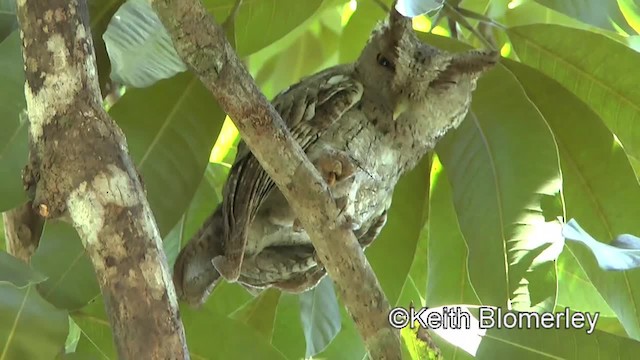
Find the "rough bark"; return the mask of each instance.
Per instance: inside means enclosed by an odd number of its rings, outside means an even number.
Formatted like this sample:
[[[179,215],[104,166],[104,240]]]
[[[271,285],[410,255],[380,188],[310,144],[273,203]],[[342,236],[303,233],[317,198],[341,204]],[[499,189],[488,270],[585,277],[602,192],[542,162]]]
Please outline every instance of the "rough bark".
[[[401,359],[399,333],[390,327],[387,321],[390,306],[359,244],[332,200],[327,186],[300,147],[292,138],[279,115],[260,91],[228,42],[222,29],[198,0],[153,0],[152,4],[171,36],[178,53],[191,71],[195,73],[215,97],[237,127],[243,139],[286,198],[312,240],[319,257],[335,284],[339,295],[357,326],[372,359]]]
[[[95,269],[110,319],[119,357],[123,359],[188,359],[188,354],[176,298],[159,234],[137,173],[129,156],[124,135],[102,107],[93,47],[89,26],[86,0],[17,0],[17,11],[20,24],[26,80],[25,93],[29,118],[30,158],[24,178],[25,184],[33,197],[33,206],[44,218],[63,218],[71,222],[80,236]]]
[[[35,252],[38,246],[44,223],[44,219],[37,214],[32,208],[32,201],[28,202],[16,208],[7,211],[3,213],[4,229],[6,248],[8,253],[28,263]]]

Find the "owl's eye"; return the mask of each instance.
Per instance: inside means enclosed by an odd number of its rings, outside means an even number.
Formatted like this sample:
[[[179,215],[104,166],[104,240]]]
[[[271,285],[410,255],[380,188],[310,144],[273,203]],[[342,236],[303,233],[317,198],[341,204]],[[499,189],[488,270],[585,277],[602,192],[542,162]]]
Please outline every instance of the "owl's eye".
[[[377,56],[377,60],[378,64],[384,67],[389,69],[393,69],[394,67],[393,63],[390,61],[383,55],[379,53]]]

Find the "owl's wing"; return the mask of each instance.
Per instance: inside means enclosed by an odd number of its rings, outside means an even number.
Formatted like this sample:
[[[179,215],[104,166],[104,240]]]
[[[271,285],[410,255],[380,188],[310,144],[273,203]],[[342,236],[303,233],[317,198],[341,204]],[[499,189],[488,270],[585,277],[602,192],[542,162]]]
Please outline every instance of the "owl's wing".
[[[353,67],[348,65],[334,67],[302,80],[298,83],[280,94],[273,100],[273,104],[289,129],[293,137],[305,152],[333,123],[340,119],[343,114],[360,101],[363,90],[362,84],[353,79]],[[274,188],[275,184],[263,169],[242,140],[238,147],[238,153],[224,188],[223,213],[225,240],[225,255],[217,257],[213,261],[216,268],[224,278],[230,281],[236,281],[239,276],[247,240],[247,231],[260,206]]]

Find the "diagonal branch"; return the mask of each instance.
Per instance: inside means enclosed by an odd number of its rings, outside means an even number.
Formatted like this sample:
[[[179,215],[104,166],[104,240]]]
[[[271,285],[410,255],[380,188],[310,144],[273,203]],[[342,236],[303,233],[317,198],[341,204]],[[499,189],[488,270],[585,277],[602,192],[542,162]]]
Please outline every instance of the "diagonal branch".
[[[94,266],[110,319],[119,356],[123,359],[189,359],[184,332],[179,316],[177,301],[160,236],[136,170],[129,156],[124,134],[102,108],[92,39],[90,33],[86,0],[17,0],[17,13],[20,25],[26,78],[25,93],[29,118],[30,154],[23,180],[33,196],[33,206],[43,218],[60,218],[69,220],[77,231]]]
[[[152,5],[171,36],[178,53],[187,65],[213,94],[223,108],[234,122],[247,145],[287,199],[309,235],[322,262],[333,280],[340,295],[356,325],[373,359],[401,359],[399,332],[391,328],[387,321],[390,306],[363,252],[352,231],[348,228],[331,198],[326,184],[299,146],[292,138],[279,115],[261,92],[227,41],[222,29],[207,12],[198,0],[152,0]]]

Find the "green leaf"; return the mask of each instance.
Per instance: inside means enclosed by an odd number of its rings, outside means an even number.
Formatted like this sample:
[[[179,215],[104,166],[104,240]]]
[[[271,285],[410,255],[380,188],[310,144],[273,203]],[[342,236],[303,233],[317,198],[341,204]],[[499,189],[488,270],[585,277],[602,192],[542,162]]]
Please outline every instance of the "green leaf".
[[[589,233],[600,239],[612,239],[619,233],[640,233],[636,214],[640,213],[640,187],[623,149],[618,145],[613,135],[594,111],[569,91],[553,80],[533,69],[520,63],[505,61],[505,65],[518,77],[528,96],[536,105],[553,131],[558,146],[563,176],[563,192],[567,218],[576,218]],[[633,285],[640,282],[637,271],[621,272],[603,272],[597,265],[591,253],[578,244],[569,244],[559,259],[559,303],[584,311],[594,311],[609,312],[609,305],[615,311],[629,333],[637,340],[640,335],[639,299],[640,288]],[[608,305],[602,303],[604,298]]]
[[[341,306],[342,328],[339,333],[326,349],[314,358],[319,359],[345,360],[364,359],[366,353],[366,349],[352,319],[343,306]]]
[[[112,67],[110,77],[115,81],[127,85],[140,88],[150,86],[160,80],[169,78],[187,69],[174,48],[171,38],[148,1],[144,0],[129,0],[120,7],[112,18],[103,36],[106,47]]]
[[[414,169],[403,176],[399,181],[394,191],[392,204],[388,212],[388,220],[380,235],[365,252],[390,303],[395,305],[401,292],[404,282],[409,273],[424,222],[423,212],[427,203],[427,196],[429,189],[429,159],[425,157]]]
[[[163,240],[164,242],[164,250],[169,264],[173,264],[180,250],[197,232],[203,225],[205,221],[213,212],[221,201],[221,192],[223,184],[228,174],[229,168],[223,165],[216,163],[209,163],[206,169],[205,174],[188,208],[182,216],[180,220]]]
[[[74,322],[80,327],[81,332],[81,336],[78,342],[75,353],[82,356],[86,359],[117,359],[117,353],[115,348],[110,325],[105,309],[102,297],[98,297],[88,305],[81,310],[75,311],[71,314]]]
[[[334,288],[331,279],[327,276],[313,289],[300,294],[300,316],[306,341],[306,347],[305,358],[309,358],[314,356],[324,350],[336,336],[341,328],[340,308],[338,304]]]
[[[306,343],[301,321],[300,320],[300,309],[299,296],[290,294],[281,294],[277,308],[272,339],[271,343],[289,359],[294,360],[300,359],[305,352]]]
[[[109,77],[111,66],[103,36],[112,17],[120,6],[126,1],[123,0],[88,0],[90,20],[90,26],[96,58],[99,81],[103,96],[106,96],[108,90],[106,84],[111,81]]]
[[[322,0],[308,0],[304,1],[294,0],[262,0],[258,1],[243,1],[235,20],[235,36],[238,56],[243,57],[253,53],[269,45],[287,34],[300,25],[317,11],[322,3]],[[218,23],[222,23],[232,10],[236,0],[204,0],[203,3],[209,12],[213,14]]]
[[[100,294],[100,290],[92,264],[75,229],[68,224],[57,221],[47,221],[39,245],[31,260],[32,267],[47,275],[48,280],[38,285],[38,290],[43,297],[58,308],[73,310],[83,307],[92,299]]]
[[[266,340],[271,341],[273,335],[276,312],[281,293],[278,289],[271,288],[264,291],[252,301],[248,303],[233,314],[231,317],[242,322],[251,327],[263,336]]]
[[[19,32],[15,31],[0,44],[0,94],[0,142],[0,187],[0,212],[13,208],[26,201],[26,197],[21,178],[21,170],[27,162],[28,150],[27,125],[26,117],[20,115],[26,107],[24,95],[24,75]]]
[[[339,49],[339,62],[342,63],[352,62],[356,60],[367,41],[371,33],[377,22],[386,16],[384,10],[374,1],[359,1],[356,10],[352,15],[343,30],[343,34],[341,38]],[[388,4],[391,1],[385,0],[384,3]]]
[[[538,3],[589,24],[609,30],[615,31],[618,27],[630,34],[634,33],[633,28],[629,26],[618,5],[618,0],[534,0]]]
[[[0,43],[10,34],[16,29],[18,25],[17,21],[16,12],[16,2],[13,0],[0,0]]]
[[[127,137],[130,152],[141,174],[147,190],[147,196],[155,217],[161,236],[166,235],[177,222],[188,206],[203,176],[211,149],[224,120],[224,114],[207,90],[191,73],[184,73],[145,89],[130,89],[113,107],[110,112]]]
[[[582,360],[601,359],[633,359],[640,350],[640,343],[630,339],[613,335],[597,330],[588,335],[584,329],[534,329],[528,330],[503,328],[503,329],[489,329],[479,348],[475,358],[480,360],[487,359],[502,359],[537,360],[542,358],[547,359],[578,359]]]
[[[458,222],[453,202],[452,190],[445,170],[436,156],[433,163],[431,179],[432,179],[428,228],[428,275],[426,296],[426,303],[430,308],[450,304],[481,304],[470,282],[470,277],[468,269],[468,250]]]
[[[192,358],[197,359],[249,359],[282,360],[287,359],[261,335],[257,331],[241,322],[222,315],[216,312],[205,309],[199,310],[193,310],[185,307],[180,310],[184,322],[188,345]]]
[[[445,136],[436,149],[452,184],[454,202],[461,231],[469,249],[469,271],[472,283],[482,303],[498,306],[512,305],[516,309],[552,309],[555,301],[555,273],[554,262],[562,248],[561,226],[556,222],[546,222],[541,203],[548,197],[553,197],[560,189],[561,181],[557,150],[551,132],[537,110],[529,101],[514,77],[499,65],[480,80],[472,104],[472,110],[459,129]]]
[[[41,298],[33,285],[20,289],[8,284],[0,284],[0,359],[9,359],[50,360],[63,350],[68,329],[68,317],[65,311],[59,310]]]
[[[19,259],[11,255],[4,251],[0,251],[0,285],[10,284],[18,288],[24,288],[30,285],[40,283],[46,280],[47,277]]]
[[[637,65],[640,61],[640,54],[604,36],[587,31],[568,28],[555,25],[527,25],[508,29],[508,33],[517,54],[522,61],[546,74],[563,85],[591,107],[620,140],[629,156],[640,158],[640,127],[635,125],[640,118],[640,89],[637,85],[640,78],[637,74]]]

